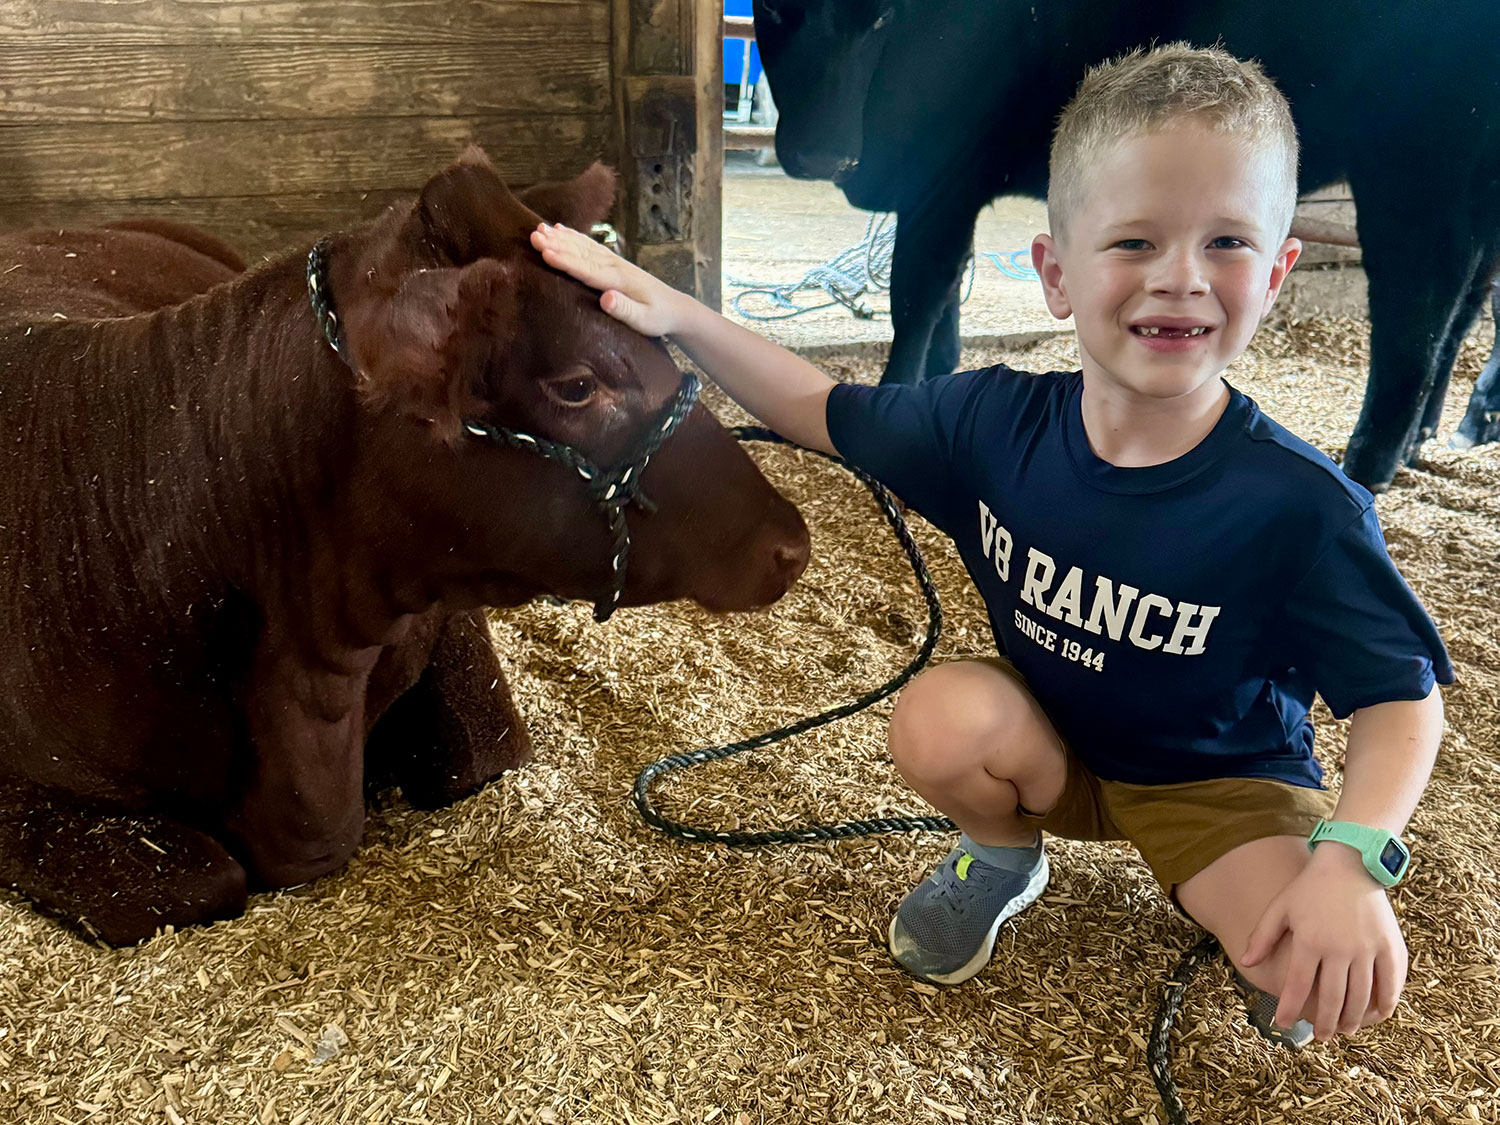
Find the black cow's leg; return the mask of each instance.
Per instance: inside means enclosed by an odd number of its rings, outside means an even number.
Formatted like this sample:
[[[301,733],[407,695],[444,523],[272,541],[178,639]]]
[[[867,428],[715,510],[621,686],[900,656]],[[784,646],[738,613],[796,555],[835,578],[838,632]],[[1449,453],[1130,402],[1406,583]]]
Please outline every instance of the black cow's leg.
[[[1344,474],[1373,491],[1383,491],[1411,452],[1431,394],[1438,383],[1438,366],[1450,328],[1460,317],[1480,270],[1480,257],[1464,232],[1433,228],[1433,216],[1391,215],[1372,206],[1360,213],[1360,237],[1368,282],[1371,329],[1371,369],[1361,411],[1343,461]],[[1366,208],[1366,197],[1354,188],[1359,207]],[[1409,252],[1413,244],[1425,248],[1421,255]]]
[[[958,357],[958,298],[964,263],[970,251],[979,207],[939,197],[925,202],[920,209],[899,213],[891,273],[891,303],[894,338],[882,383],[915,382],[927,376],[952,372]],[[928,357],[940,322],[947,322],[946,337],[938,346],[938,354]]]
[[[965,277],[969,258],[960,264],[960,274],[943,308],[930,340],[923,375],[928,377],[949,374],[958,368],[961,345],[959,316],[963,282]],[[969,255],[972,256],[972,241]]]
[[[1439,424],[1453,367],[1461,346],[1491,290],[1490,282],[1487,271],[1480,271],[1454,316],[1437,356],[1433,389],[1430,393],[1412,446],[1408,453],[1407,464],[1416,463],[1421,444],[1434,436]]]
[[[1492,284],[1491,298],[1496,327],[1495,340],[1489,357],[1477,381],[1465,414],[1452,441],[1453,447],[1461,449],[1500,440],[1500,278]]]
[[[440,633],[429,663],[418,682],[392,705],[371,733],[367,753],[378,755],[409,801],[420,808],[445,807],[530,758],[532,748],[524,722],[515,706],[481,612],[454,615]]]
[[[246,871],[215,838],[163,816],[133,813],[113,805],[21,779],[0,779],[0,884],[16,889],[65,921],[114,945],[128,945],[152,936],[159,927],[193,925],[241,915],[246,903]]]

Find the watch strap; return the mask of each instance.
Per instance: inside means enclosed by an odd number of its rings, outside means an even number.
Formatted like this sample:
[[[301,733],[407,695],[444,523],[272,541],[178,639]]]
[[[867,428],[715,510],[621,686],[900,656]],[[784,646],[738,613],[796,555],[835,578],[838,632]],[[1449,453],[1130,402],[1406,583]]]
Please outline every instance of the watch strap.
[[[1375,828],[1349,821],[1326,820],[1320,820],[1308,839],[1308,846],[1310,850],[1325,841],[1334,841],[1353,848],[1360,854],[1365,868],[1373,878],[1383,886],[1388,887],[1396,885],[1406,873],[1410,856],[1409,850],[1399,837],[1385,829]]]

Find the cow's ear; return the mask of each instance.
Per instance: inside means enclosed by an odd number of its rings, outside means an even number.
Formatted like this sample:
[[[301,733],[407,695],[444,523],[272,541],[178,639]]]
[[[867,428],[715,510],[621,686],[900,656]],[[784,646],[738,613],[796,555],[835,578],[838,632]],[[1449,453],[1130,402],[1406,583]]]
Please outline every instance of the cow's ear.
[[[406,273],[393,293],[366,291],[343,310],[346,356],[354,371],[362,400],[373,407],[393,407],[433,425],[438,438],[451,442],[461,434],[463,421],[480,407],[479,390],[486,361],[507,338],[515,322],[517,263],[485,259],[466,266],[416,270]]]
[[[492,162],[485,151],[477,144],[470,143],[459,157],[458,163],[472,165],[491,169],[493,171],[494,167]]]
[[[422,188],[412,220],[420,227],[420,240],[434,242],[453,263],[464,264],[486,256],[498,256],[514,244],[517,250],[525,247],[527,234],[535,225],[533,217],[503,182],[481,150],[471,147],[458,162],[432,177]]]
[[[579,176],[567,181],[539,183],[519,193],[519,201],[547,222],[559,223],[586,231],[592,224],[604,221],[613,209],[617,191],[617,173],[604,163],[595,163]]]

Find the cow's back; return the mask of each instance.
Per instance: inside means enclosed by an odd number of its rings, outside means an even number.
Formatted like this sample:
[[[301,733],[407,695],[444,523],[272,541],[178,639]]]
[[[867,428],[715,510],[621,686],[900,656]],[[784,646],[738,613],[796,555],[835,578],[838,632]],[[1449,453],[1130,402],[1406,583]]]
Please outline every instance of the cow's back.
[[[232,248],[209,235],[176,223],[144,220],[107,228],[27,230],[0,235],[0,488],[0,524],[8,529],[0,554],[0,774],[15,773],[91,795],[127,799],[140,748],[157,736],[163,713],[198,731],[230,729],[224,699],[205,691],[198,657],[177,663],[176,654],[201,651],[204,631],[218,628],[222,591],[204,589],[187,532],[205,524],[206,501],[181,483],[208,477],[199,444],[176,438],[172,402],[202,343],[179,325],[154,318],[243,275],[244,262]],[[210,787],[222,769],[206,765],[201,749],[197,761],[162,758],[153,765],[165,778],[207,776]],[[112,757],[85,769],[69,751],[108,741]],[[133,656],[137,649],[154,653],[146,668]]]
[[[1495,178],[1500,149],[1500,7],[1491,0],[1453,0],[1437,6],[1414,0],[1327,0],[1293,9],[1281,0],[1216,0],[1185,5],[1183,22],[1172,34],[1199,44],[1218,42],[1237,57],[1257,59],[1291,102],[1301,143],[1300,189],[1307,192],[1364,169],[1360,184],[1367,187],[1371,177],[1396,184],[1403,195],[1410,180],[1412,162],[1419,159],[1437,200],[1471,182],[1493,205],[1494,191],[1482,186]]]
[[[235,250],[212,236],[181,224],[157,220],[136,220],[98,229],[34,229],[0,235],[0,328],[57,321],[122,317],[178,304],[240,274],[245,263]]]

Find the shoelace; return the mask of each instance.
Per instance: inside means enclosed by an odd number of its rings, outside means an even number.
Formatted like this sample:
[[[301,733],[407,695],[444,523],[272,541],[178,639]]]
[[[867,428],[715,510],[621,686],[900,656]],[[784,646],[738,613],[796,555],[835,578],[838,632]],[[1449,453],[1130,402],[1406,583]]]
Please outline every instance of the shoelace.
[[[958,875],[957,864],[963,861],[961,856],[946,868],[947,877],[938,884],[939,893],[949,905],[961,914],[967,913],[968,905],[976,899],[986,888],[975,885],[974,880],[977,875],[981,882],[987,882],[991,870],[972,857],[966,878]]]

